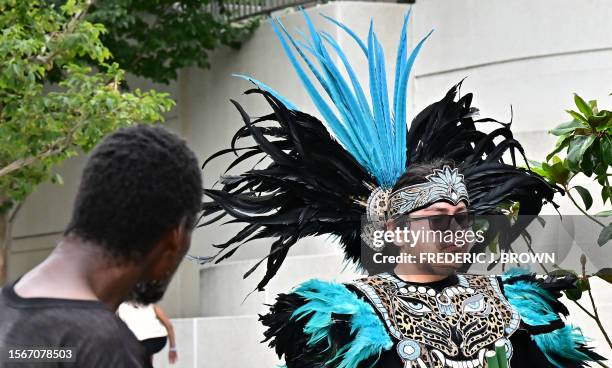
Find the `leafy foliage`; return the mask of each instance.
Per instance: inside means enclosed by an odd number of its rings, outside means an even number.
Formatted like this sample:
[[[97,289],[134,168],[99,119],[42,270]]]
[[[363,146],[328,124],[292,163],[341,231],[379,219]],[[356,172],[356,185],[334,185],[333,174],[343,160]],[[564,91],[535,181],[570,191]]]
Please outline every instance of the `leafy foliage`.
[[[546,157],[546,162],[534,164],[532,169],[553,183],[560,185],[565,189],[576,206],[594,221],[599,223],[603,228],[597,243],[602,246],[612,238],[612,224],[607,225],[586,213],[593,204],[593,198],[587,189],[581,186],[571,186],[570,182],[576,175],[581,174],[593,178],[601,187],[601,197],[604,204],[608,202],[612,203],[612,187],[610,183],[608,170],[612,167],[612,111],[600,110],[594,100],[587,102],[575,93],[574,100],[577,110],[567,110],[568,114],[572,117],[571,121],[561,124],[549,132],[558,137],[555,149]],[[586,208],[582,209],[572,198],[571,191],[577,192]],[[595,215],[604,218],[612,215],[612,211],[604,211]],[[556,155],[565,151],[566,155],[563,159]]]
[[[102,23],[109,31],[102,36],[102,41],[110,50],[115,60],[129,73],[147,78],[157,82],[167,83],[177,78],[177,69],[194,66],[204,68],[211,67],[208,52],[222,45],[237,49],[259,24],[259,19],[253,18],[239,23],[231,21],[232,10],[221,0],[97,0],[88,18],[93,22]]]
[[[89,4],[84,1],[70,0],[60,7],[39,0],[0,0],[0,110],[0,213],[26,198],[40,183],[50,178],[54,166],[81,151],[89,151],[106,134],[120,127],[136,123],[152,123],[163,119],[163,114],[173,106],[173,101],[164,93],[136,90],[130,93],[121,90],[120,86],[124,79],[124,73],[116,63],[110,63],[111,53],[100,40],[105,31],[104,26],[92,23],[84,19]],[[61,77],[56,85],[46,83],[50,70],[62,69]],[[62,180],[55,175],[54,181]]]
[[[597,272],[596,275],[597,276],[605,280],[610,283],[612,283],[612,268],[604,268]]]
[[[562,186],[575,206],[587,217],[601,226],[602,230],[598,237],[597,244],[602,246],[612,239],[612,222],[606,225],[603,221],[612,215],[612,210],[602,211],[594,215],[587,213],[593,203],[593,197],[587,189],[579,185],[571,186],[571,182],[574,177],[580,174],[591,177],[601,186],[601,197],[605,206],[609,200],[612,205],[612,188],[608,178],[611,174],[607,172],[612,165],[612,111],[598,109],[597,102],[593,100],[587,103],[575,93],[574,100],[577,110],[566,110],[573,120],[563,123],[549,132],[559,138],[553,151],[547,155],[545,163],[531,162],[531,169],[547,179],[552,183]],[[596,322],[608,345],[612,348],[612,342],[602,322],[596,306],[590,284],[589,278],[596,276],[612,284],[612,269],[604,268],[592,275],[587,275],[585,266],[587,262],[586,255],[581,255],[580,262],[583,268],[580,276],[572,270],[557,269],[549,273],[555,275],[577,277],[577,282],[571,287],[563,290],[566,297],[572,301]],[[583,294],[587,294],[592,306],[592,312],[577,302],[582,298]],[[573,197],[571,193],[578,193],[583,203],[583,209]],[[565,158],[560,158],[557,154],[565,152]]]

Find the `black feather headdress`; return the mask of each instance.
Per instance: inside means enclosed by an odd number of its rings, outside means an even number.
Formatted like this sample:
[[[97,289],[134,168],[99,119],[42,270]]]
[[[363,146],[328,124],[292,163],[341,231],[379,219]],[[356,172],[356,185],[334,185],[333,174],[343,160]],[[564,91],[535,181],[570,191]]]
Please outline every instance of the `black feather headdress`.
[[[211,157],[207,162],[221,155],[240,152],[239,156],[230,164],[230,168],[246,160],[259,159],[263,156],[272,161],[266,168],[252,169],[235,176],[223,176],[220,181],[222,189],[206,189],[205,194],[213,200],[204,204],[203,218],[212,218],[200,225],[204,226],[219,220],[226,215],[233,216],[233,221],[247,224],[240,232],[223,244],[217,246],[222,250],[214,260],[219,261],[230,256],[245,242],[262,238],[274,238],[267,260],[267,273],[257,288],[262,289],[276,273],[291,247],[302,237],[330,234],[338,236],[350,260],[358,261],[360,253],[360,225],[367,198],[376,185],[375,181],[340,144],[333,139],[321,121],[307,114],[289,109],[268,92],[256,89],[247,92],[261,95],[271,106],[273,113],[252,121],[239,104],[232,101],[242,116],[245,124],[235,135],[230,149],[221,151]],[[247,138],[253,139],[256,144],[243,148],[235,148],[235,142]]]
[[[557,188],[551,187],[543,178],[517,165],[517,155],[524,159],[523,147],[513,137],[509,123],[501,123],[491,119],[476,119],[478,110],[471,106],[472,93],[458,98],[459,84],[450,89],[442,99],[426,108],[415,117],[408,131],[405,116],[407,80],[410,69],[424,38],[408,57],[406,47],[406,15],[398,52],[393,103],[387,103],[387,91],[382,50],[371,27],[367,47],[348,27],[330,18],[360,45],[367,57],[370,69],[370,106],[347,60],[336,42],[327,33],[316,31],[306,15],[312,38],[304,43],[295,41],[276,20],[275,27],[284,48],[323,118],[323,122],[299,109],[262,83],[249,78],[260,87],[246,92],[266,99],[271,109],[271,114],[252,119],[237,102],[233,101],[245,124],[233,137],[230,148],[217,152],[206,161],[230,154],[237,155],[220,180],[221,188],[204,190],[211,201],[204,203],[202,227],[228,216],[232,218],[229,222],[246,225],[226,243],[215,246],[221,249],[218,254],[205,260],[218,262],[231,256],[244,244],[256,239],[272,239],[269,255],[248,271],[245,277],[263,262],[267,262],[266,274],[257,287],[261,291],[277,272],[292,246],[301,238],[320,235],[332,235],[340,241],[348,260],[360,264],[363,249],[361,241],[361,226],[368,200],[377,188],[390,188],[410,165],[441,159],[451,160],[459,164],[469,193],[471,210],[478,214],[503,214],[503,208],[520,202],[519,214],[536,216],[545,202],[551,201]],[[498,237],[501,247],[506,246],[525,229],[531,219],[522,216],[520,221],[498,221],[489,228],[487,240]],[[305,61],[331,99],[338,113],[334,113],[310,81],[292,53],[285,36]],[[351,81],[346,81],[330,57],[324,43],[332,47],[342,61]],[[231,176],[234,167],[247,162],[258,163],[251,169]],[[305,55],[304,49],[319,61],[322,70],[317,70]],[[494,124],[496,128],[487,134],[479,128],[484,124]],[[252,144],[238,147],[236,143],[252,139]]]

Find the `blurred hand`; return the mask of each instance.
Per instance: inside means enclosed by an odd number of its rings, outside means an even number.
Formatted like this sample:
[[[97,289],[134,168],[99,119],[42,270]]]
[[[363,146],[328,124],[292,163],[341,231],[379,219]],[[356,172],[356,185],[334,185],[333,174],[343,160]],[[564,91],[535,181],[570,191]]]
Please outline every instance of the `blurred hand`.
[[[169,351],[168,357],[169,361],[170,364],[174,364],[178,358],[177,352],[175,351]]]

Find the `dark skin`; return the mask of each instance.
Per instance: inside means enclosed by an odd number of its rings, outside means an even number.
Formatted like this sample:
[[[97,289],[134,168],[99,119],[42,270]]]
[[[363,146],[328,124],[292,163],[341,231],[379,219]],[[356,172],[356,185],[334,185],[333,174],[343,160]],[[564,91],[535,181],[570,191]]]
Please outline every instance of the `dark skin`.
[[[135,261],[118,260],[109,255],[103,247],[83,240],[75,235],[65,236],[50,255],[42,262],[22,277],[14,288],[16,294],[24,298],[36,298],[34,297],[86,300],[96,300],[102,302],[114,312],[138,282],[169,279],[188,250],[191,242],[191,228],[183,224],[167,232],[152,248],[147,254]]]

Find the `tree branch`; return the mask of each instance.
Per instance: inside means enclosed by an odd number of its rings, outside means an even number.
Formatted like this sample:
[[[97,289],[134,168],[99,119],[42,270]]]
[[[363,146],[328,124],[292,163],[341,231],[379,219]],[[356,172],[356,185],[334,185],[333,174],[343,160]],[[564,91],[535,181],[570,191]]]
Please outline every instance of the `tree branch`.
[[[60,153],[64,151],[69,148],[73,141],[76,130],[80,127],[82,122],[86,120],[86,119],[82,117],[81,121],[74,126],[67,134],[66,138],[61,142],[56,145],[57,148],[51,148],[39,155],[34,156],[25,158],[18,159],[12,162],[4,167],[0,169],[0,177],[7,175],[13,172],[31,165],[46,158]]]
[[[605,329],[602,323],[601,322],[598,312],[591,290],[590,286],[589,284],[589,288],[587,291],[589,297],[592,305],[593,311],[595,318],[594,318],[604,337],[609,346],[612,348],[612,342]]]
[[[590,317],[594,319],[597,318],[594,315],[583,306],[575,300],[571,300]]]
[[[9,216],[8,220],[9,224],[12,224],[14,221],[21,208],[22,208],[23,202],[19,202],[15,208],[14,208]]]
[[[38,161],[39,161],[45,158],[61,152],[63,149],[55,149],[53,150],[49,150],[40,155],[16,160],[11,163],[0,169],[0,177],[7,175],[13,172],[23,168],[31,165]]]
[[[53,38],[58,39],[64,38],[67,35],[72,33],[78,24],[84,17],[87,13],[89,9],[93,4],[95,0],[87,0],[84,6],[81,10],[74,14],[62,32],[56,34]],[[34,60],[42,64],[50,64],[53,60],[60,52],[59,48],[58,48],[47,55],[37,55]]]

